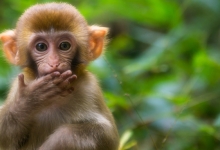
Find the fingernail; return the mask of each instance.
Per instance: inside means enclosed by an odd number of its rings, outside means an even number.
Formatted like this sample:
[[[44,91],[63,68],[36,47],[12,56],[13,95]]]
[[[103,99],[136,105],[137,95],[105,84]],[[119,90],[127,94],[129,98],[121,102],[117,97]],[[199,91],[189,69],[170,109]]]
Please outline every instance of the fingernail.
[[[72,71],[70,70],[67,71],[68,74],[72,74]]]
[[[54,75],[58,75],[56,76],[60,75],[60,72],[56,71],[55,73],[54,71]]]
[[[77,79],[77,75],[72,76],[75,78],[73,79]]]

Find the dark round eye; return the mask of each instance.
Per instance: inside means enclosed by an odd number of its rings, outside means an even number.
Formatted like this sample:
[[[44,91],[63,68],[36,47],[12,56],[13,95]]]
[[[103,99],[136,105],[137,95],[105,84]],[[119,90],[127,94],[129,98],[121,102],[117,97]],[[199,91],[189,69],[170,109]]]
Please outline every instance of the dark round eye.
[[[47,45],[44,43],[39,43],[36,45],[36,49],[39,51],[46,51],[47,49]]]
[[[59,45],[59,49],[62,50],[69,50],[71,46],[72,45],[68,42],[63,42]]]

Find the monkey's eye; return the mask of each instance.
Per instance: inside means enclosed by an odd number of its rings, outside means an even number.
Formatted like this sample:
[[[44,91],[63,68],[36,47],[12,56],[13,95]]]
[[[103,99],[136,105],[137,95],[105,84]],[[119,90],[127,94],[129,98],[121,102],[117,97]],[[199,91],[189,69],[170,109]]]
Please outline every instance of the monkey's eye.
[[[47,49],[47,45],[44,43],[39,43],[36,45],[36,49],[39,51],[46,51]]]
[[[68,42],[63,42],[59,45],[59,49],[62,50],[69,50],[71,46],[72,45]]]

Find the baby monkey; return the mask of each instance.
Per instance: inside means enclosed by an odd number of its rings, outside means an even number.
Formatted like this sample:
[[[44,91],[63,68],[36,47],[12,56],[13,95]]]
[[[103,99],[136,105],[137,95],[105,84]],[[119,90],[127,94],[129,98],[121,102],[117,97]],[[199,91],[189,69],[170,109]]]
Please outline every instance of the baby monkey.
[[[102,92],[94,75],[85,69],[89,62],[99,57],[102,52],[106,42],[106,36],[108,32],[108,28],[96,26],[88,26],[86,21],[74,6],[64,3],[47,3],[45,4],[38,4],[28,8],[19,19],[14,30],[8,30],[0,34],[0,40],[2,41],[3,49],[6,59],[11,63],[21,67],[22,71],[12,84],[10,91],[4,104],[0,110],[0,149],[5,150],[104,150],[118,150],[119,140],[117,129],[112,115],[104,102]]]

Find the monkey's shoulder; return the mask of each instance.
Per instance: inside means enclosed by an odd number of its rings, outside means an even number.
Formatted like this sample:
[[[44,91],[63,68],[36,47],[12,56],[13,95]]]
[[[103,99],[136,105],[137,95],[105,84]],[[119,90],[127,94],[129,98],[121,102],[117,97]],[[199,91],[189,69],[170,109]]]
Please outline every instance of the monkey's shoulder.
[[[98,80],[94,74],[88,71],[85,71],[84,73],[79,76],[75,82],[74,84],[73,82],[73,87],[74,85],[77,91],[77,87],[78,88],[81,90],[89,92],[91,91],[91,92],[95,91],[93,92],[101,92],[101,89],[99,85],[99,81]]]

